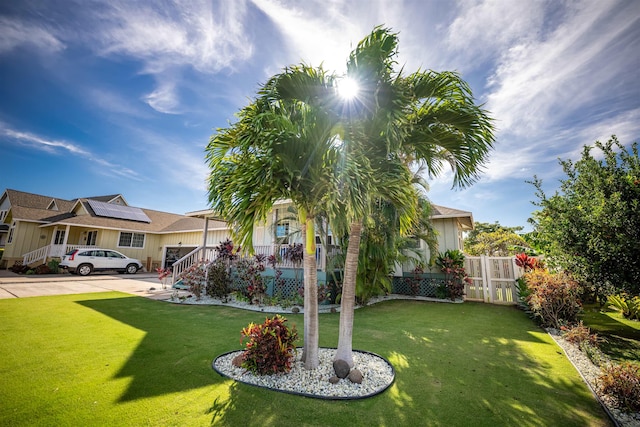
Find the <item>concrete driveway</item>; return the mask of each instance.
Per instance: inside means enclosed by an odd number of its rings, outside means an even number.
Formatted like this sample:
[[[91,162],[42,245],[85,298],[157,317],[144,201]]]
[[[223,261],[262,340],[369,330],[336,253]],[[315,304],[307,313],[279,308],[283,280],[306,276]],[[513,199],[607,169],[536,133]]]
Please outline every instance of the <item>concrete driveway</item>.
[[[0,270],[0,299],[7,298],[21,298],[37,296],[89,293],[112,291],[117,291],[158,300],[166,300],[171,298],[172,289],[163,289],[156,273],[146,273],[140,272],[134,275],[126,275],[102,273],[96,273],[85,277],[65,273],[54,275],[19,275],[7,270]]]

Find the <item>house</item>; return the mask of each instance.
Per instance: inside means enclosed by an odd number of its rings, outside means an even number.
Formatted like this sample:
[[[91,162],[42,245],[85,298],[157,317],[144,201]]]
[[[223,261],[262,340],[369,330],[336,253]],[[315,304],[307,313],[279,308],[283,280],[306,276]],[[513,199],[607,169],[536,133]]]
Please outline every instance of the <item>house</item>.
[[[213,260],[217,255],[214,247],[231,236],[229,226],[211,210],[196,211],[181,215],[130,206],[121,194],[73,199],[69,200],[7,189],[0,198],[0,248],[5,250],[0,262],[0,268],[7,268],[15,264],[36,265],[58,258],[73,248],[94,246],[115,249],[130,257],[140,259],[148,272],[158,267],[173,268],[174,282],[183,270],[201,260]],[[287,244],[300,242],[299,225],[295,216],[291,211],[291,201],[284,200],[275,204],[273,211],[264,222],[255,224],[253,241],[255,254],[282,254]],[[473,218],[471,213],[433,204],[432,218],[438,241],[438,250],[457,249],[462,250],[462,232],[473,229]],[[316,254],[319,282],[327,283],[331,274],[331,260],[338,250],[329,228],[324,225],[325,232],[316,236],[317,245]],[[297,274],[300,267],[284,261],[279,266],[291,280]],[[401,278],[412,271],[414,266],[408,263],[397,267],[394,275]],[[417,246],[427,260],[430,256],[428,246],[420,240]]]
[[[115,249],[130,257],[140,259],[148,271],[160,267],[169,267],[176,261],[202,245],[216,245],[229,236],[229,229],[224,221],[206,221],[201,218],[129,206],[122,194],[81,198],[69,200],[7,189],[0,197],[0,246],[4,251],[0,264],[0,268],[7,268],[16,263],[35,266],[60,257],[73,248],[94,246]],[[206,242],[202,237],[207,223]]]
[[[255,224],[253,234],[254,253],[259,254],[270,255],[278,251],[283,251],[286,244],[301,243],[300,226],[295,215],[292,210],[292,201],[284,200],[275,204],[271,213],[264,222]],[[437,235],[438,248],[440,252],[451,249],[463,250],[463,232],[473,229],[473,217],[471,212],[436,205],[432,205],[432,222]],[[322,227],[325,231],[323,237],[317,229],[316,242],[316,257],[318,268],[318,279],[321,284],[329,280],[331,259],[338,249],[331,234],[331,230],[326,224]],[[211,247],[197,249],[192,255],[193,260],[216,258]],[[217,218],[215,213],[209,209],[185,214],[207,220]],[[414,266],[411,262],[397,266],[394,276],[403,277],[413,270]],[[184,258],[175,265],[174,272],[175,277],[193,262]],[[424,255],[424,259],[428,260],[431,256],[429,249],[425,242],[419,240],[417,249]],[[284,263],[281,267],[290,269],[294,266]]]

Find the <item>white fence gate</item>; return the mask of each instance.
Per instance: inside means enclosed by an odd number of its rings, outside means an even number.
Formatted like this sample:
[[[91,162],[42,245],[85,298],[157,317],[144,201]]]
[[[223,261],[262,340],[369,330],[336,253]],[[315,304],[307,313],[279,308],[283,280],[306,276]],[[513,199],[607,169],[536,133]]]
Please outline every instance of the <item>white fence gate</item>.
[[[464,265],[466,273],[472,281],[472,284],[465,286],[465,300],[480,301],[497,304],[517,304],[518,300],[516,284],[516,281],[523,273],[522,269],[517,266],[515,262],[515,257],[465,256],[465,261]]]

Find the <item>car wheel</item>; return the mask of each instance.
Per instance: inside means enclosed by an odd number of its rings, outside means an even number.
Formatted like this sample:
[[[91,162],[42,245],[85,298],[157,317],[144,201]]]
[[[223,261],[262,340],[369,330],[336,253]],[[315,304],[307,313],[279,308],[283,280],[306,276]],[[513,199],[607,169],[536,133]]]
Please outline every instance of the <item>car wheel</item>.
[[[89,264],[82,264],[76,269],[76,273],[82,276],[86,276],[90,274],[91,273],[93,269],[91,265]]]
[[[135,264],[129,264],[126,268],[126,273],[129,274],[135,274],[138,270],[138,266]]]

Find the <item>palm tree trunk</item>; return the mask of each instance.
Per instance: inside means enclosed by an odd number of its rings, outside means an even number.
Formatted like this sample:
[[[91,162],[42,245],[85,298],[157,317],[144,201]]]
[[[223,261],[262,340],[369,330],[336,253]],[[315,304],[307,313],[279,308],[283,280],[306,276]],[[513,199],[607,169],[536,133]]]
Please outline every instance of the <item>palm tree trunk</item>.
[[[345,360],[352,368],[354,365],[352,354],[352,338],[354,315],[356,282],[359,252],[362,228],[362,219],[361,220],[351,223],[349,237],[349,241],[345,261],[345,265],[341,301],[341,306],[339,328],[339,339],[338,346],[334,360]]]
[[[302,227],[302,237],[305,247],[303,260],[304,268],[304,343],[302,359],[304,362],[304,367],[309,370],[317,368],[319,364],[319,358],[318,354],[319,348],[318,315],[318,297],[317,274],[317,265],[315,253],[315,240],[314,217],[306,217]]]

